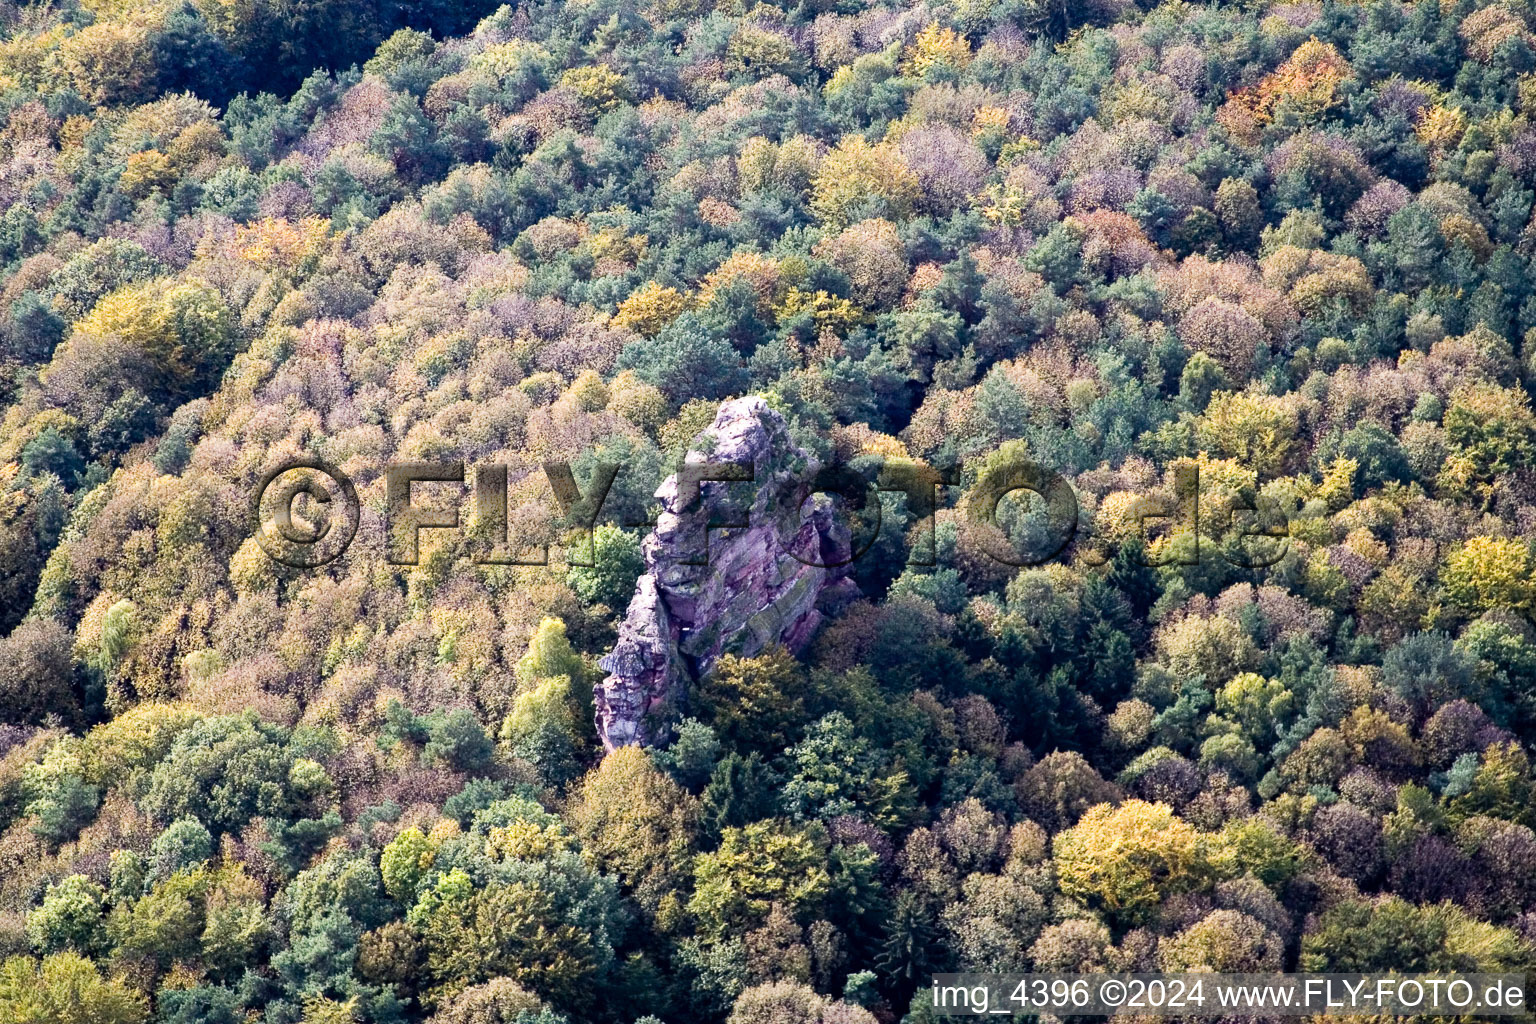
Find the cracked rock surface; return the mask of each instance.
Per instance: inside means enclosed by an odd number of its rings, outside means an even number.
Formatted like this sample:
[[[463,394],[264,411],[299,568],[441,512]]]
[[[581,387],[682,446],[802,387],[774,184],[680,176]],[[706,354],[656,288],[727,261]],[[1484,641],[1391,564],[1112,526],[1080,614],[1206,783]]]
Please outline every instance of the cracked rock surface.
[[[594,689],[597,730],[607,750],[630,744],[650,745],[664,739],[671,723],[685,711],[690,683],[708,673],[724,653],[750,657],[777,643],[797,652],[807,645],[825,616],[859,597],[858,587],[847,577],[850,543],[848,529],[835,521],[828,506],[805,500],[818,464],[792,440],[782,416],[754,395],[723,404],[710,427],[696,437],[684,460],[684,470],[668,478],[655,493],[663,509],[642,545],[647,571],[638,581],[613,650],[599,662],[607,675]]]

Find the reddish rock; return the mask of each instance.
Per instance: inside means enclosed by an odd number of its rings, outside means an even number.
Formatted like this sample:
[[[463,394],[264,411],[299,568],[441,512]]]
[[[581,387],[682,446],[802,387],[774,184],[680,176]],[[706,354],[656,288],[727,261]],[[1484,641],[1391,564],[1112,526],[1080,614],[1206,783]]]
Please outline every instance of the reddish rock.
[[[609,675],[595,687],[596,725],[605,747],[656,744],[685,709],[690,683],[709,672],[725,652],[749,657],[776,643],[798,652],[810,641],[824,616],[859,596],[857,587],[847,576],[849,531],[834,521],[829,505],[804,501],[818,463],[794,443],[781,416],[757,396],[724,403],[711,426],[697,437],[683,461],[694,470],[670,476],[655,493],[663,508],[655,528],[642,544],[648,572],[638,581],[613,651],[599,662]],[[737,476],[736,481],[707,478]]]

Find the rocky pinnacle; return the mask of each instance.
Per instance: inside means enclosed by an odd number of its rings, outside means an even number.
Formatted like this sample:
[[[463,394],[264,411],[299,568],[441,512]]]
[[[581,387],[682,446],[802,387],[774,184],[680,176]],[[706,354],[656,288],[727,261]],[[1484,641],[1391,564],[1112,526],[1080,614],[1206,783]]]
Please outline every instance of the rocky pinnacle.
[[[668,478],[656,492],[662,508],[655,527],[642,544],[647,572],[638,581],[613,650],[599,662],[607,675],[594,689],[597,730],[606,749],[657,743],[686,708],[689,687],[727,653],[750,657],[777,643],[798,652],[810,641],[824,616],[859,596],[859,590],[847,576],[849,532],[835,521],[828,507],[807,500],[818,463],[792,440],[782,416],[758,396],[723,403],[711,426],[694,439],[680,472]]]

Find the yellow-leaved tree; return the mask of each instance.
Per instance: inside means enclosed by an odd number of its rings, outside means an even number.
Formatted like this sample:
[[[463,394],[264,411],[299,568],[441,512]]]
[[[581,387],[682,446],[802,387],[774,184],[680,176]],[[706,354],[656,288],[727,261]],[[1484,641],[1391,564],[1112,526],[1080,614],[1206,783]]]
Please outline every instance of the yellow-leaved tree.
[[[861,135],[853,134],[845,137],[821,162],[813,184],[811,205],[815,213],[828,225],[840,228],[853,221],[855,212],[897,220],[908,215],[919,193],[918,180],[891,144],[885,143],[872,145]]]
[[[39,962],[27,957],[12,957],[0,965],[0,1020],[24,1024],[140,1024],[148,1015],[147,999],[118,978],[104,979],[92,961],[74,952],[59,952]]]
[[[594,858],[602,870],[615,872],[645,909],[662,917],[674,915],[681,909],[680,894],[692,855],[698,815],[697,800],[653,764],[650,755],[638,747],[625,746],[608,754],[601,763],[586,776],[567,816],[588,855]]]
[[[1117,807],[1105,803],[1089,809],[1076,825],[1057,835],[1052,848],[1062,893],[1085,903],[1119,925],[1133,926],[1146,920],[1157,906],[1171,895],[1202,890],[1217,880],[1216,840],[1174,814],[1167,804],[1129,800]]]
[[[159,280],[118,290],[104,297],[78,325],[79,332],[89,338],[114,339],[146,358],[156,372],[156,382],[172,398],[206,388],[217,379],[233,354],[236,335],[233,319],[219,292],[204,282]]]
[[[935,21],[927,25],[907,48],[903,54],[902,69],[905,74],[917,78],[923,77],[928,70],[936,65],[945,65],[957,71],[964,70],[971,60],[972,52],[967,40],[952,28],[942,27]]]
[[[1529,545],[1521,540],[1482,536],[1471,538],[1451,553],[1441,574],[1441,579],[1451,599],[1475,615],[1495,608],[1528,610],[1536,599],[1536,580],[1533,576],[1533,561]]]
[[[615,325],[627,328],[647,337],[653,337],[674,320],[688,310],[690,304],[688,298],[676,289],[658,284],[652,281],[633,292],[620,303],[612,321]]]

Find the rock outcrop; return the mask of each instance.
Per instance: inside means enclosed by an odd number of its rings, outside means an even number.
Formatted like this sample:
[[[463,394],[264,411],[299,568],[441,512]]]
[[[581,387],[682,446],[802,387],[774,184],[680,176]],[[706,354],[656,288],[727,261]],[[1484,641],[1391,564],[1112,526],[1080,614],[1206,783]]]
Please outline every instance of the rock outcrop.
[[[597,730],[607,750],[630,744],[650,745],[662,738],[670,723],[685,710],[690,683],[710,671],[725,652],[749,657],[776,643],[798,651],[808,643],[824,617],[859,596],[858,587],[847,577],[850,543],[848,529],[836,523],[828,506],[807,501],[810,481],[819,468],[814,459],[794,443],[781,416],[759,397],[748,397],[723,404],[711,426],[696,438],[679,473],[668,478],[655,493],[663,507],[655,527],[641,545],[648,572],[639,579],[613,651],[599,662],[608,675],[594,690]]]

